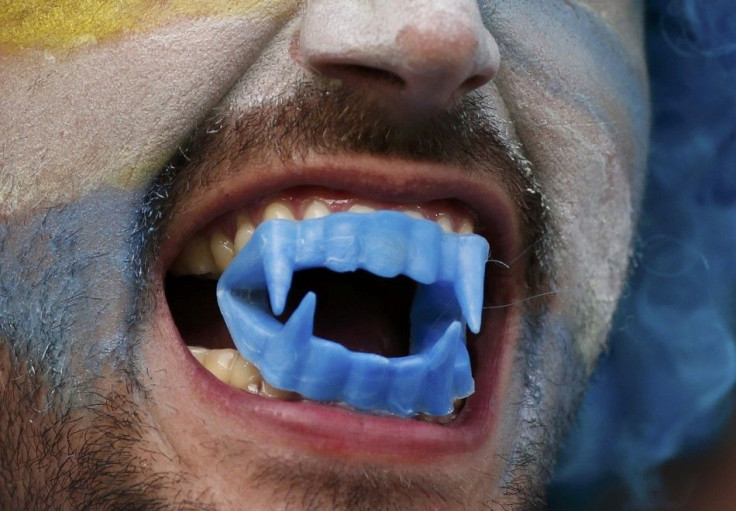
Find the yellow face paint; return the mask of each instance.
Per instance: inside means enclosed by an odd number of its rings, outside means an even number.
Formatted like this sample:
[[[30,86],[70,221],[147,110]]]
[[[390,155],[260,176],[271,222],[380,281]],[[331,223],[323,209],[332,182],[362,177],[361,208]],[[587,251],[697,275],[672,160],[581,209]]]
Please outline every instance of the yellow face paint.
[[[183,19],[199,17],[257,15],[269,18],[282,15],[291,10],[296,2],[288,0],[61,0],[0,0],[0,50],[72,48],[131,33],[148,31],[158,26]]]

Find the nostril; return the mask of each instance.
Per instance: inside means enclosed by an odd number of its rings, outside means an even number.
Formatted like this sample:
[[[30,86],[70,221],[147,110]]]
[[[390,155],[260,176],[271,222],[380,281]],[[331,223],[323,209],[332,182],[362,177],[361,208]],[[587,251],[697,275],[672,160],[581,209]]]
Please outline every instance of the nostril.
[[[387,70],[376,67],[358,64],[346,63],[323,63],[320,65],[313,65],[316,71],[325,76],[357,84],[361,83],[368,86],[373,85],[386,85],[396,89],[402,89],[406,87],[406,82],[397,74]]]
[[[477,75],[472,76],[464,81],[458,89],[463,93],[465,93],[479,88],[491,80],[488,75],[475,74]]]

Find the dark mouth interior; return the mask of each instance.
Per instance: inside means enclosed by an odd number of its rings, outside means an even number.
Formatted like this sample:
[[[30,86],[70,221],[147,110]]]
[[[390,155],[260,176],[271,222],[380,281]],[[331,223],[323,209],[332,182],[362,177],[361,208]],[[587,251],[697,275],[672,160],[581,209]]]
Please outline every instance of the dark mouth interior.
[[[278,320],[285,322],[307,292],[314,291],[317,297],[314,331],[316,336],[338,342],[353,351],[374,353],[389,357],[401,357],[409,354],[410,325],[410,311],[417,284],[409,278],[401,276],[389,279],[378,277],[363,270],[347,273],[337,273],[321,268],[295,272],[284,314]],[[191,346],[202,346],[208,348],[233,348],[232,341],[220,314],[216,299],[216,280],[189,276],[179,277],[169,275],[166,279],[165,292],[174,321],[185,343]]]

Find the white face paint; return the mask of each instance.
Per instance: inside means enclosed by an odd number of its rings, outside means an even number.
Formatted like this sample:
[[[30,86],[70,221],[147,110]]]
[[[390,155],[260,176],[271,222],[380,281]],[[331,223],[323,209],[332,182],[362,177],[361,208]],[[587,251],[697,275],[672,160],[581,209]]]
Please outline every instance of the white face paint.
[[[51,204],[84,204],[93,197],[121,215],[113,221],[90,206],[76,219],[82,232],[101,233],[111,223],[122,226],[100,246],[121,257],[89,265],[85,272],[120,283],[115,302],[95,315],[75,314],[76,326],[90,325],[74,342],[98,364],[71,355],[65,369],[104,396],[132,374],[137,382],[122,393],[135,411],[135,439],[123,447],[135,466],[115,484],[137,484],[149,496],[182,505],[186,501],[212,502],[216,508],[286,509],[431,509],[508,509],[524,499],[506,492],[513,481],[531,496],[542,483],[540,464],[521,465],[522,457],[544,458],[549,448],[540,438],[555,442],[559,417],[566,414],[601,348],[624,279],[645,162],[648,121],[647,84],[641,29],[643,10],[635,1],[490,0],[476,1],[311,0],[296,6],[284,1],[249,10],[195,12],[182,8],[140,28],[83,45],[10,49],[0,54],[1,218],[11,225],[24,215],[32,219]],[[177,297],[163,289],[164,275],[181,251],[176,267],[183,274],[210,273],[229,261],[235,248],[270,211],[289,216],[322,215],[353,208],[407,210],[438,222],[446,230],[475,230],[487,237],[496,263],[487,265],[486,306],[481,335],[470,340],[476,390],[449,424],[373,416],[323,404],[297,402],[260,382],[252,395],[241,371],[235,377],[232,352],[190,356],[181,319],[170,316]],[[141,266],[153,282],[149,289],[134,285],[133,262],[146,258],[129,244],[142,197],[180,144],[199,126],[216,127],[196,140],[172,189],[178,199],[153,235],[160,251]],[[101,348],[117,334],[126,354],[115,360]],[[139,307],[135,329],[125,322],[128,304]],[[199,328],[198,339],[221,338],[223,330]],[[109,434],[99,433],[101,448],[113,450]],[[141,307],[147,296],[154,296],[152,311]]]

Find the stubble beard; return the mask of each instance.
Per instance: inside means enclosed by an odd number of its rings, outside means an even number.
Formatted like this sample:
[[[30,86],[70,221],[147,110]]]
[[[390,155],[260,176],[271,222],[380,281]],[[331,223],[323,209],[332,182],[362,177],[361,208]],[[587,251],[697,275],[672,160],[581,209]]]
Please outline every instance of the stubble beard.
[[[152,310],[149,271],[157,252],[157,239],[180,185],[181,160],[173,160],[144,193],[104,191],[71,204],[7,224],[0,233],[2,268],[36,268],[32,274],[6,272],[0,279],[6,293],[0,295],[2,367],[9,368],[1,384],[0,445],[0,504],[3,509],[59,508],[76,509],[203,509],[215,507],[208,492],[197,489],[195,475],[175,463],[176,456],[158,441],[158,430],[145,405],[156,393],[141,384],[140,346],[147,342],[139,326],[146,323]],[[575,332],[582,331],[547,313],[544,297],[515,305],[524,311],[522,332],[512,377],[519,391],[506,406],[518,426],[518,435],[500,463],[506,467],[497,496],[479,496],[475,501],[484,507],[523,510],[537,509],[544,504],[544,486],[552,470],[555,454],[584,387],[585,373],[576,353]],[[368,468],[357,471],[315,463],[295,467],[274,458],[253,471],[273,487],[273,494],[287,495],[292,509],[411,509],[416,502],[442,502],[460,508],[462,496],[420,480],[409,481],[388,471]],[[353,150],[472,164],[495,157],[477,149],[481,143],[496,151],[498,147],[481,138],[495,128],[481,125],[483,117],[477,97],[445,121],[433,139],[404,134],[407,138],[387,137],[381,120],[370,123],[365,131],[355,133]],[[345,131],[333,123],[328,112],[340,110],[345,125],[355,126],[356,117],[365,121],[365,108],[345,109],[350,96],[331,93],[330,98],[301,86],[302,103],[313,107],[276,104],[277,112],[263,110],[233,120],[245,132],[276,115],[285,131],[315,129],[276,151],[288,155],[315,146],[328,153],[347,143]],[[527,224],[534,228],[528,284],[532,296],[547,290],[552,278],[550,259],[551,243],[536,243],[550,234],[552,220],[540,217],[545,205],[523,203]],[[115,242],[104,255],[86,247],[97,246],[86,226],[91,212],[112,219],[105,228]],[[258,151],[272,140],[285,140],[263,132],[249,137],[238,151],[252,151],[252,158],[264,157]],[[107,298],[123,292],[130,298],[123,313],[113,314],[104,307]],[[102,338],[83,318],[109,321],[109,334]],[[481,139],[455,140],[456,148],[442,142],[460,132],[478,133]],[[75,248],[52,259],[45,256],[53,243]],[[82,345],[95,359],[82,361],[71,348]],[[45,320],[33,316],[40,306],[54,312]],[[137,204],[136,212],[118,210],[120,203]],[[79,299],[97,294],[101,304]],[[76,318],[76,323],[66,324],[53,318]],[[198,134],[220,135],[209,126]],[[523,175],[520,184],[538,188]],[[110,287],[99,288],[103,275]]]

